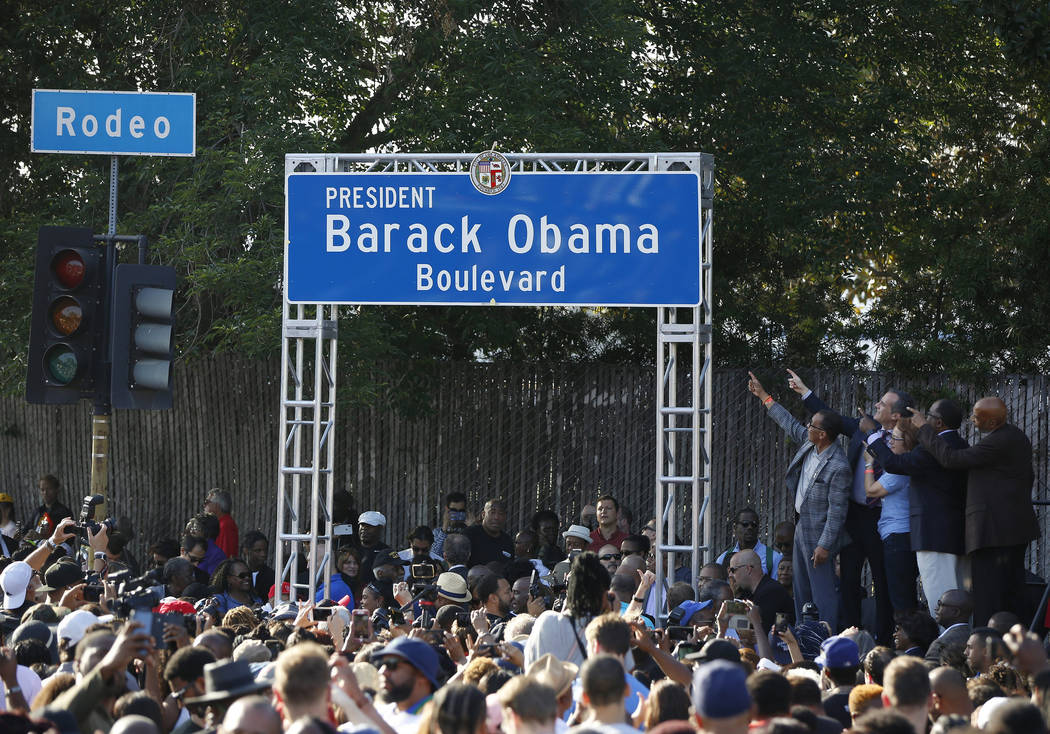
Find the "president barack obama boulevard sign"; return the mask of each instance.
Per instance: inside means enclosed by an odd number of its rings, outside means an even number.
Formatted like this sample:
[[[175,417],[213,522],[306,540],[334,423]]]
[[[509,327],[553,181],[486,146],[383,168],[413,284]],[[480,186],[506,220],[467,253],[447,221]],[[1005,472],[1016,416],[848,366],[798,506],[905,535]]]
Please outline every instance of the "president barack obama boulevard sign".
[[[498,195],[479,192],[468,173],[289,173],[286,182],[286,289],[291,303],[519,305],[695,306],[700,299],[700,178],[695,172],[514,173]]]

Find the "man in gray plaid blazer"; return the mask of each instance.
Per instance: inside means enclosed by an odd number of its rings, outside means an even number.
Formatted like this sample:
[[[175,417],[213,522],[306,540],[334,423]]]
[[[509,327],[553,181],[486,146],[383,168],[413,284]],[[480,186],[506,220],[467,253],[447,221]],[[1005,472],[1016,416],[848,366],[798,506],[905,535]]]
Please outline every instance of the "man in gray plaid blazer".
[[[798,516],[793,549],[793,585],[797,619],[802,619],[802,605],[811,601],[817,605],[821,619],[829,623],[833,632],[838,632],[838,595],[835,589],[834,558],[845,539],[843,529],[848,503],[852,477],[845,450],[837,439],[841,431],[841,418],[833,411],[821,410],[813,415],[808,425],[804,426],[766,392],[752,372],[748,389],[760,399],[775,422],[792,438],[801,445],[788,466],[785,484],[794,497],[794,507]]]

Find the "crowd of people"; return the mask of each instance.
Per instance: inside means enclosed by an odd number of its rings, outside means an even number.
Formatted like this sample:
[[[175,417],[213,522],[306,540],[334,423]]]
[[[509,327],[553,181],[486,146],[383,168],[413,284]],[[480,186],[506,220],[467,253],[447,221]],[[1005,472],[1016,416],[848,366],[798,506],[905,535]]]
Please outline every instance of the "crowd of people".
[[[1014,593],[1036,527],[1031,502],[1031,444],[1006,418],[1001,401],[985,398],[974,407],[974,422],[984,437],[971,448],[958,435],[962,411],[950,400],[937,401],[922,416],[902,390],[887,391],[870,416],[840,417],[791,373],[789,383],[813,415],[805,426],[768,394],[753,374],[748,386],[800,448],[785,470],[796,513],[776,524],[763,543],[759,512],[743,506],[732,517],[733,544],[702,566],[696,579],[681,554],[657,555],[655,518],[639,524],[614,496],[602,495],[568,523],[549,510],[540,510],[510,534],[507,505],[496,497],[473,509],[464,493],[447,494],[440,523],[416,527],[395,547],[381,510],[359,513],[355,531],[331,550],[335,568],[311,600],[276,578],[268,535],[238,530],[231,493],[212,489],[177,538],[156,540],[138,559],[131,530],[114,521],[96,521],[87,502],[76,522],[53,475],[40,479],[41,503],[24,527],[16,521],[12,497],[0,493],[0,636],[0,732],[161,734],[203,731],[244,734],[353,732],[357,734],[625,734],[629,732],[739,734],[833,734],[848,729],[862,734],[1045,733],[1050,712],[1050,663],[1043,640],[1020,623],[1025,602]],[[865,592],[861,573],[866,561],[873,581]],[[301,548],[292,562],[325,548]],[[654,575],[658,559],[668,578]]]

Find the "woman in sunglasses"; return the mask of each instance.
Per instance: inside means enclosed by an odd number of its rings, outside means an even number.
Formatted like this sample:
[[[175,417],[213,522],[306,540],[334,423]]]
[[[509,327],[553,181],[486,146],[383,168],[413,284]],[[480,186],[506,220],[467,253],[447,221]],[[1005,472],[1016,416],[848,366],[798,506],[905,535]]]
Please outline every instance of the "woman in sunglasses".
[[[211,578],[211,585],[214,591],[220,618],[230,609],[241,606],[255,607],[262,602],[255,597],[252,591],[252,575],[246,563],[238,558],[229,558],[220,563]]]

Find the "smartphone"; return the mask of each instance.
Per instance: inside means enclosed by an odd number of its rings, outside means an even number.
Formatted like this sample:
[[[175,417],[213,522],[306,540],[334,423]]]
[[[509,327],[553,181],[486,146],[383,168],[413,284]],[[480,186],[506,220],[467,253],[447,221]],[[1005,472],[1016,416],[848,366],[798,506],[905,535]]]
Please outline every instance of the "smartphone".
[[[693,627],[680,625],[670,625],[665,629],[669,640],[685,640],[693,633]]]
[[[732,615],[746,615],[747,611],[747,605],[743,600],[735,599],[725,601],[725,606],[726,612]]]
[[[775,629],[777,632],[781,632],[785,630],[788,626],[787,615],[782,612],[777,612],[775,618]]]
[[[538,570],[534,568],[531,576],[529,593],[532,598],[540,598],[544,596],[543,590],[543,586],[539,580]]]
[[[351,615],[350,636],[359,639],[364,639],[368,637],[368,621],[369,617],[368,612],[362,609],[353,609]]]
[[[332,611],[332,607],[326,606],[315,606],[313,610],[313,617],[315,621],[322,621],[327,620],[330,616]]]
[[[675,649],[675,656],[679,661],[683,660],[687,655],[699,652],[702,648],[702,644],[695,642],[680,642]]]

